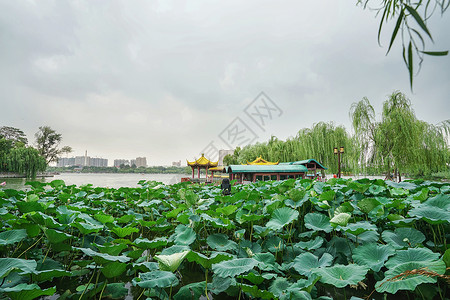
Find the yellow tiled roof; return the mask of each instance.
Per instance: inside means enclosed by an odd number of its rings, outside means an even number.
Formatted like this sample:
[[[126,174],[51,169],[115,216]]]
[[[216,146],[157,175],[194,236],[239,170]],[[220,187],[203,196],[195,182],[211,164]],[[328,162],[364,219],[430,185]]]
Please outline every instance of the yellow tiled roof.
[[[270,162],[266,160],[263,159],[262,156],[260,156],[253,161],[254,162],[248,162],[247,160],[247,165],[278,165],[279,163],[279,161],[275,162]]]
[[[202,154],[202,156],[198,159],[192,162],[191,162],[187,160],[187,165],[193,167],[212,167],[216,167],[218,164],[218,160],[217,162],[213,162],[208,159]]]

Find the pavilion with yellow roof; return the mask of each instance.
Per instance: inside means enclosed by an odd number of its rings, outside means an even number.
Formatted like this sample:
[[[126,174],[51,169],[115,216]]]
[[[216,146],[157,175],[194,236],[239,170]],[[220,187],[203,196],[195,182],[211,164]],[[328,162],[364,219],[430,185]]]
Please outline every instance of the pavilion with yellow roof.
[[[200,178],[200,169],[205,169],[206,171],[206,178],[208,178],[208,169],[219,166],[218,165],[218,160],[217,162],[213,162],[208,159],[202,153],[202,156],[196,160],[192,162],[191,162],[187,160],[187,165],[191,167],[192,169],[192,178],[194,178],[194,170],[196,167],[198,176],[199,180]]]
[[[258,156],[253,162],[248,162],[247,160],[247,165],[278,165],[279,163],[279,161],[275,162],[270,162],[262,158],[262,156]]]

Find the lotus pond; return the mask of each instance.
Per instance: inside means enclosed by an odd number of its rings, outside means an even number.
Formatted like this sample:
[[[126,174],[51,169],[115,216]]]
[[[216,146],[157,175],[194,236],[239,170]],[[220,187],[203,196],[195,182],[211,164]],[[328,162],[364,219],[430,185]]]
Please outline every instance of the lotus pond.
[[[359,180],[331,179],[327,183],[293,179],[284,181],[264,182],[233,186],[231,196],[222,196],[219,187],[182,183],[171,185],[141,181],[139,188],[96,188],[92,186],[67,186],[59,179],[50,183],[30,182],[30,190],[0,189],[0,218],[2,226],[0,234],[0,299],[279,299],[446,299],[450,298],[449,283],[450,251],[446,249],[450,218],[450,184],[425,181],[394,182],[364,179]]]

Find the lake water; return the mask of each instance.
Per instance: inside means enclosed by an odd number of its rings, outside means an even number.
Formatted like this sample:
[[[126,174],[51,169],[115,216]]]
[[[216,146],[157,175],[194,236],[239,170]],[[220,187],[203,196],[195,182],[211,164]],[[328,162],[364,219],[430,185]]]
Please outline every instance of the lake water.
[[[138,182],[142,180],[151,181],[157,181],[166,184],[172,184],[180,182],[182,177],[190,177],[186,174],[123,174],[97,173],[62,173],[59,175],[55,175],[54,177],[38,178],[34,181],[46,182],[50,182],[54,180],[63,180],[68,185],[75,185],[80,186],[82,185],[91,184],[95,187],[107,187],[111,188],[130,187],[139,187]],[[6,182],[6,186],[3,188],[19,189],[23,189],[27,180],[23,178],[7,178],[1,179],[0,177],[0,182]]]

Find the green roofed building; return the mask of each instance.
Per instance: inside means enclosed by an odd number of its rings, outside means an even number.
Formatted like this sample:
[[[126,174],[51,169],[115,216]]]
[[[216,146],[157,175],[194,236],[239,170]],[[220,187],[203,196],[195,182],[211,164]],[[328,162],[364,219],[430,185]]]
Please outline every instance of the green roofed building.
[[[223,169],[229,174],[231,180],[235,179],[239,182],[252,181],[283,180],[291,178],[317,178],[317,170],[324,170],[328,169],[314,159],[309,159],[300,161],[281,163],[274,165],[265,164],[263,165],[231,165]]]

